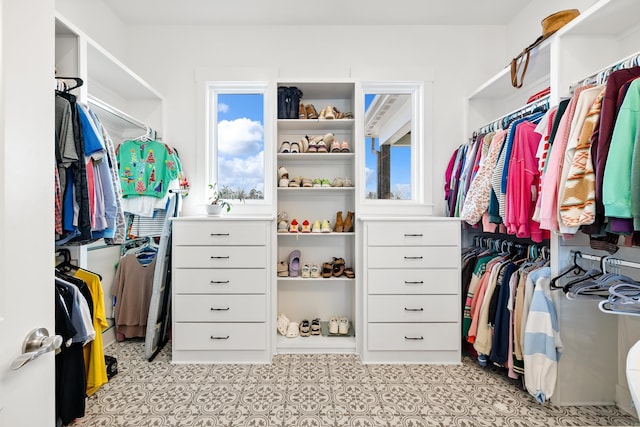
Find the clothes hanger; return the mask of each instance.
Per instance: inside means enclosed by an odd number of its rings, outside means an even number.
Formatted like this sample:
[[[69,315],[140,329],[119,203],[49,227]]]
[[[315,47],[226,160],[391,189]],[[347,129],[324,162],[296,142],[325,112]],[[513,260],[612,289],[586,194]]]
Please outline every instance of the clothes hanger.
[[[56,76],[55,79],[57,80],[61,80],[63,84],[65,89],[61,91],[64,92],[68,92],[71,90],[81,87],[84,83],[82,79],[78,77],[60,77]],[[70,80],[75,82],[75,86],[67,86],[67,84],[65,80]]]
[[[81,270],[86,272],[97,276],[102,281],[102,276],[98,273],[85,269],[73,264],[71,261],[71,256],[69,250],[65,248],[61,248],[56,251],[63,257],[63,261],[55,266],[55,270],[63,274],[68,273],[75,271]],[[74,277],[72,276],[67,274],[68,277]]]
[[[562,273],[555,277],[551,279],[550,286],[551,289],[563,289],[563,287],[556,285],[557,280],[563,277],[572,272],[575,276],[581,273],[586,273],[586,270],[577,263],[577,258],[581,255],[581,251],[575,251],[573,255],[573,265]]]

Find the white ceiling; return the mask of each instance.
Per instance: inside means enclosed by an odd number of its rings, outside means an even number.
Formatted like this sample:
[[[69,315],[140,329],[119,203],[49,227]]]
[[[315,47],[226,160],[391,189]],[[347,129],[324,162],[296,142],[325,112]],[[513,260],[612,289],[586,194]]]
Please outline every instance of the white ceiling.
[[[447,25],[503,25],[533,0],[315,0],[311,2],[305,0],[103,0],[126,24],[231,25]],[[304,46],[304,37],[317,37],[311,34],[295,34],[288,42],[294,45]]]

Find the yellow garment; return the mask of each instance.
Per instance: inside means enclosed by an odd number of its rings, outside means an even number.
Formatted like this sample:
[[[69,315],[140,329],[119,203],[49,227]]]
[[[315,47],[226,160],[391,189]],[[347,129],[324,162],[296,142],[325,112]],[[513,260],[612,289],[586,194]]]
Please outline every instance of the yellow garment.
[[[93,300],[93,325],[96,332],[95,339],[83,347],[87,385],[87,397],[96,392],[102,385],[108,382],[104,353],[102,337],[102,333],[108,326],[105,312],[103,291],[100,279],[97,275],[91,273],[80,269],[76,271],[75,276],[83,281],[87,284]]]

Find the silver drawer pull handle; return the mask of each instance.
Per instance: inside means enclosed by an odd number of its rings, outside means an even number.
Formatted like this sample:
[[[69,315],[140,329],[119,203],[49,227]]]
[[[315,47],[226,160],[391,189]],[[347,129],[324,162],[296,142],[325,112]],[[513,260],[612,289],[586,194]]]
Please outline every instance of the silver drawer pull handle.
[[[422,340],[425,338],[421,336],[417,337],[410,337],[404,336],[405,340]]]
[[[422,284],[425,282],[423,281],[404,281],[405,284]]]
[[[226,335],[228,336],[211,336],[210,339],[213,340],[225,340],[229,339],[230,336]]]
[[[212,256],[209,258],[214,259],[228,259],[231,257],[227,256]]]
[[[423,257],[421,256],[404,256],[404,259],[423,259]]]
[[[421,307],[422,308],[409,308],[405,307],[404,309],[405,311],[420,312],[425,310]]]
[[[229,280],[223,281],[215,281],[211,280],[210,283],[213,284],[227,284],[231,282]]]
[[[217,236],[228,236],[231,234],[227,233],[210,233],[210,236],[214,237]]]
[[[419,233],[420,234],[404,234],[404,237],[423,237],[423,234]]]
[[[211,307],[210,310],[211,311],[229,311],[230,309],[229,307],[223,308],[215,308]]]

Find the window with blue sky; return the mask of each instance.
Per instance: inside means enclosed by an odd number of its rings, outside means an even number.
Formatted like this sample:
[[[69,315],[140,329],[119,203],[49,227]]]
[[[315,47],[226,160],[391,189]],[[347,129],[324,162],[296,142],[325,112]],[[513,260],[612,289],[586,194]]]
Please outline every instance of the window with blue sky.
[[[219,93],[217,97],[217,181],[218,187],[226,198],[235,199],[242,198],[251,199],[264,199],[265,168],[264,153],[265,148],[264,137],[264,95],[260,93],[239,93],[235,94]]]
[[[411,145],[397,145],[393,144],[389,152],[390,154],[390,190],[392,199],[401,200],[409,200],[412,198],[411,189]],[[378,167],[378,158],[380,151],[380,140],[377,138],[365,137],[365,197],[369,199],[377,199]],[[365,94],[365,112],[366,112],[377,94]]]

